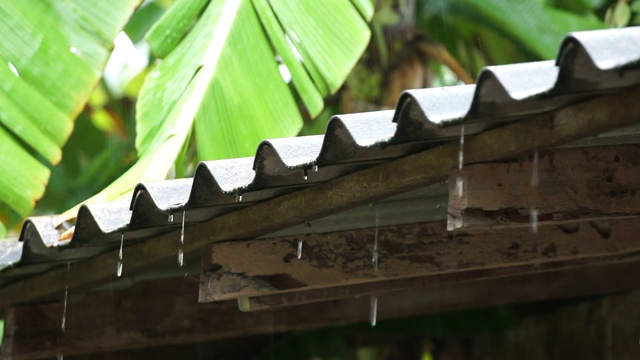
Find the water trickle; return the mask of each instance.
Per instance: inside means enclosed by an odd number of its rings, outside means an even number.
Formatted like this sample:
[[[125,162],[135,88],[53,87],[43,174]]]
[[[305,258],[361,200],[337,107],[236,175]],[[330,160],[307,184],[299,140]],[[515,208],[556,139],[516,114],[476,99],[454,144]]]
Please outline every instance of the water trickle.
[[[58,354],[57,359],[59,360],[63,360],[64,356],[62,354]]]
[[[464,180],[461,174],[458,174],[457,178],[456,176],[455,192],[456,196],[461,197],[463,194],[464,184]]]
[[[63,333],[66,331],[66,312],[67,308],[68,288],[68,284],[65,284],[65,293],[63,305],[63,311],[61,321],[61,329]]]
[[[61,321],[61,329],[63,333],[66,331],[66,316],[67,310],[68,290],[68,284],[69,283],[65,284],[65,291],[63,305],[63,311]],[[68,261],[67,266],[67,278],[68,278],[70,270],[70,264]]]
[[[117,269],[117,276],[120,277],[121,277],[123,269],[123,251],[124,235],[124,231],[121,236],[121,241],[118,258]]]
[[[186,217],[186,212],[184,209],[183,212],[180,239],[180,247],[178,253],[178,263],[181,268],[184,264],[184,256],[183,252],[182,245],[184,245],[184,233]]]
[[[539,156],[538,151],[535,151],[534,153],[532,165],[531,187],[536,188],[538,185],[539,181],[538,168],[539,160]]]
[[[530,228],[533,233],[536,234],[538,229],[538,212],[536,204],[537,202],[537,193],[539,181],[538,167],[539,163],[539,156],[538,151],[535,151],[533,156],[532,167],[532,172],[530,185],[533,190],[533,203],[530,209]]]
[[[374,271],[377,272],[378,270],[379,257],[378,246],[379,223],[379,214],[376,210],[375,228],[374,237],[374,242],[372,252],[372,264],[374,268]]]
[[[370,303],[370,323],[371,327],[375,327],[377,323],[377,314],[378,300],[377,296],[371,296]]]
[[[303,240],[300,240],[299,238],[297,245],[297,259],[300,260],[302,256],[303,251]]]
[[[458,168],[460,171],[463,167],[464,159],[464,133],[465,131],[464,126],[461,126],[460,140],[460,144],[458,158]]]
[[[534,207],[533,206],[530,210],[530,225],[531,231],[535,234],[537,233],[538,227],[538,210]]]

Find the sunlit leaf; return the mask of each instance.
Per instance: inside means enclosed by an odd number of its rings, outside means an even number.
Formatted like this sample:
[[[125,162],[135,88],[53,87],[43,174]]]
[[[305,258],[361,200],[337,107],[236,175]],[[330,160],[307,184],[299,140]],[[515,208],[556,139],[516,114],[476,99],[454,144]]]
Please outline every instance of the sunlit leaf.
[[[169,54],[184,37],[189,27],[203,8],[207,4],[208,0],[178,0],[174,5],[170,7],[165,15],[157,22],[153,25],[146,36],[147,40],[151,46],[155,56],[162,58]]]
[[[631,10],[626,0],[619,0],[614,4],[610,6],[606,13],[605,18],[605,23],[610,27],[617,28],[627,26],[631,18]]]
[[[0,76],[0,156],[4,170],[0,185],[0,202],[22,217],[28,215],[42,194],[49,177],[49,169],[37,159],[43,159],[50,164],[55,164],[61,159],[61,149],[73,129],[73,120],[81,110],[99,78],[108,58],[113,39],[124,25],[140,0],[117,0],[109,1],[95,0],[37,1],[5,0],[0,2]]]
[[[139,161],[119,179],[89,201],[106,201],[128,194],[138,182],[164,179],[173,165],[194,127],[199,159],[214,159],[254,155],[258,143],[265,138],[294,136],[301,130],[302,118],[290,86],[284,81],[278,67],[278,55],[291,72],[293,86],[311,114],[318,114],[323,108],[322,97],[338,89],[367,45],[370,34],[365,20],[350,0],[301,1],[263,0],[219,0],[210,2],[201,11],[199,2],[177,1],[150,31],[147,37],[156,55],[166,55],[148,75],[138,97],[136,139]]]

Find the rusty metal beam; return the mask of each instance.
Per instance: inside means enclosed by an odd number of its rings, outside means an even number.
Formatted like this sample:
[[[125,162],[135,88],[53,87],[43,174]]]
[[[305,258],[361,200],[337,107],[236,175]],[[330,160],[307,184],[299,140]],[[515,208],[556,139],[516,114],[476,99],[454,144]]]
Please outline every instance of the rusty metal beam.
[[[329,182],[278,198],[186,228],[184,249],[185,253],[197,252],[207,245],[225,240],[253,238],[396,194],[422,187],[446,179],[450,170],[457,165],[459,145],[454,142],[336,179]],[[601,97],[476,135],[466,140],[464,163],[473,163],[512,158],[538,150],[542,150],[613,129],[637,123],[640,112],[640,87],[634,87],[619,93]],[[49,297],[62,296],[66,284],[71,290],[84,289],[105,282],[114,276],[117,251],[112,251],[73,265],[71,273],[64,268],[51,271],[8,286],[0,291],[0,309],[12,304],[27,302]],[[179,232],[175,231],[126,248],[124,258],[124,275],[135,273],[164,262],[174,261],[179,245]]]
[[[595,220],[634,216],[640,214],[640,159],[640,147],[636,145],[617,145],[553,150],[517,162],[474,164],[454,172],[449,176],[450,193],[448,210],[450,230],[459,229],[481,229],[520,226],[530,226],[532,213],[536,214],[538,225],[572,222],[578,220]],[[575,225],[566,224],[567,231]],[[602,231],[607,231],[603,224]]]

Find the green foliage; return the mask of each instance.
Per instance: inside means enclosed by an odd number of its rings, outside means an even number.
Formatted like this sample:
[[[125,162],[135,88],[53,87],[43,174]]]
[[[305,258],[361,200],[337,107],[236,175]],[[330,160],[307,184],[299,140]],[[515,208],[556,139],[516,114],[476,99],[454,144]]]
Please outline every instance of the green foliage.
[[[177,0],[170,6],[161,1],[148,2],[134,13],[141,0],[83,0],[27,2],[13,0],[0,2],[0,29],[5,35],[0,43],[0,159],[8,170],[0,180],[0,223],[14,223],[30,213],[43,192],[51,174],[49,167],[60,162],[63,147],[74,127],[74,119],[83,108],[100,77],[112,49],[115,36],[123,29],[135,43],[145,35],[158,61],[124,89],[126,95],[138,96],[135,144],[139,160],[123,174],[130,161],[117,161],[113,154],[130,160],[121,140],[107,151],[83,153],[97,161],[89,164],[74,155],[54,171],[53,194],[45,199],[41,211],[74,201],[117,173],[122,175],[94,197],[92,201],[109,201],[129,193],[138,182],[164,179],[176,163],[175,174],[183,175],[192,132],[196,132],[198,159],[210,159],[251,155],[262,138],[293,136],[301,130],[302,120],[296,99],[301,99],[311,117],[319,114],[324,106],[323,97],[337,90],[367,45],[370,34],[366,22],[373,14],[373,3],[369,0],[337,0],[298,2],[278,0]],[[103,108],[96,108],[87,114],[103,133],[83,127],[93,139],[113,138],[109,133],[114,131],[113,115]],[[291,85],[284,81],[280,72],[285,66],[291,75]],[[119,99],[115,97],[108,104],[112,109]],[[84,152],[73,145],[68,150]],[[0,237],[4,236],[5,226],[1,225]]]
[[[596,12],[601,4],[590,0],[576,1],[522,1],[500,0],[450,0],[448,1],[421,1],[417,8],[419,26],[446,45],[456,58],[475,75],[486,64],[499,64],[555,58],[560,45],[567,32],[605,28],[605,24],[596,16]]]
[[[3,35],[0,41],[0,160],[4,168],[4,176],[0,177],[0,220],[12,223],[29,214],[44,191],[50,172],[45,164],[57,164],[61,158],[61,149],[73,129],[73,121],[83,107],[99,78],[108,58],[113,39],[123,26],[140,0],[103,1],[99,0],[39,1],[14,1],[0,1],[0,31]]]
[[[189,140],[193,127],[195,131],[198,159],[216,159],[252,155],[263,138],[294,136],[301,130],[302,120],[292,89],[282,78],[276,59],[278,54],[291,74],[293,87],[312,115],[317,115],[323,108],[322,96],[335,92],[341,85],[367,44],[370,35],[365,20],[357,9],[367,10],[366,1],[359,1],[358,9],[347,0],[330,0],[319,2],[293,2],[281,0],[227,0],[205,3],[201,2],[177,1],[150,30],[147,37],[155,54],[165,57],[149,74],[140,92],[137,104],[136,143],[139,159],[125,174],[89,201],[109,201],[129,193],[138,182],[164,179],[175,163],[182,164],[185,145]]]

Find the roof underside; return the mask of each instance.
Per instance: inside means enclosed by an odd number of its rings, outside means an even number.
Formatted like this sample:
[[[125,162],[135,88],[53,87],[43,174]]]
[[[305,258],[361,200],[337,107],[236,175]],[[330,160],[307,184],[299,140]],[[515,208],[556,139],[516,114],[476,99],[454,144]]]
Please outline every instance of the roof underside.
[[[401,95],[395,110],[333,116],[324,135],[266,140],[259,145],[255,157],[203,162],[199,164],[193,178],[139,184],[130,202],[120,202],[83,205],[79,211],[72,240],[59,240],[70,225],[61,223],[58,216],[32,217],[24,223],[19,239],[0,240],[0,287],[20,279],[118,248],[123,237],[125,245],[139,242],[157,235],[179,229],[182,225],[207,220],[267,200],[385,162],[458,140],[462,131],[467,136],[640,84],[640,27],[573,33],[566,37],[560,49],[557,60],[487,67],[480,74],[477,85],[408,90]]]

